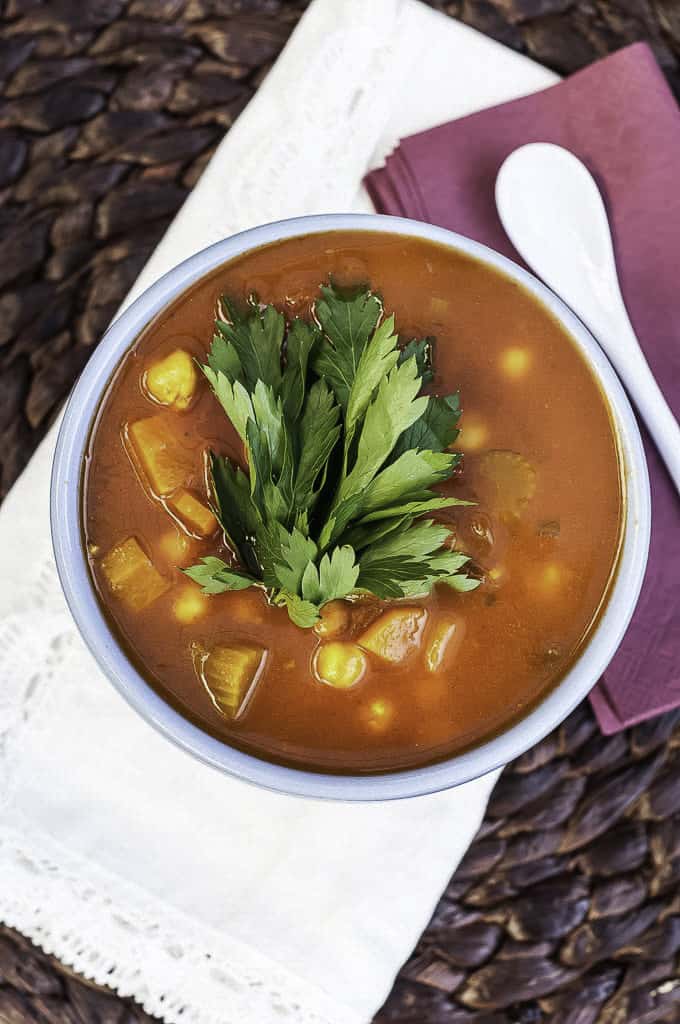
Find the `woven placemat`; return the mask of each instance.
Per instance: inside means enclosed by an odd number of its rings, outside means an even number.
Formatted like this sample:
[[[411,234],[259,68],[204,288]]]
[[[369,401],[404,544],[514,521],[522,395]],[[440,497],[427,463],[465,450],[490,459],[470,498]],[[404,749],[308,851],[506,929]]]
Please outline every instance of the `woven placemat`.
[[[23,468],[97,340],[224,133],[254,92],[307,4],[300,0],[78,0],[0,0],[0,497]],[[680,712],[605,740],[586,704],[540,745],[506,769],[493,795],[481,832],[453,879],[430,925],[377,1019],[382,1024],[648,1024],[680,1021]],[[650,41],[675,93],[680,96],[680,2],[676,0],[457,0],[433,5],[565,74],[638,38]],[[80,980],[15,933],[0,929],[0,1024],[131,1024],[149,1019],[137,1006]]]

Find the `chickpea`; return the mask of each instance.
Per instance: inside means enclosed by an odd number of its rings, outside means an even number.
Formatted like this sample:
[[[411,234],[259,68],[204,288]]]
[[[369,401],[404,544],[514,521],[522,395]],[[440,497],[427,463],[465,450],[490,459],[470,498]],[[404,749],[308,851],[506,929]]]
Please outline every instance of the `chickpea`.
[[[465,414],[461,422],[461,432],[459,436],[450,448],[455,451],[471,452],[478,451],[489,444],[489,429],[487,423],[477,414],[471,412]]]
[[[511,346],[504,350],[501,355],[500,364],[502,372],[511,379],[516,380],[520,379],[525,376],[530,368],[532,359],[531,354],[528,348],[517,346]]]
[[[190,564],[195,555],[196,542],[190,538],[176,527],[173,527],[161,535],[158,542],[158,549],[161,556],[171,564],[176,565]]]
[[[201,592],[195,584],[189,584],[182,588],[173,603],[173,612],[176,619],[183,624],[193,623],[203,615],[207,610],[209,598]]]
[[[314,671],[318,680],[327,685],[341,689],[351,688],[361,680],[367,668],[367,658],[362,649],[353,644],[335,641],[319,645],[314,658]]]

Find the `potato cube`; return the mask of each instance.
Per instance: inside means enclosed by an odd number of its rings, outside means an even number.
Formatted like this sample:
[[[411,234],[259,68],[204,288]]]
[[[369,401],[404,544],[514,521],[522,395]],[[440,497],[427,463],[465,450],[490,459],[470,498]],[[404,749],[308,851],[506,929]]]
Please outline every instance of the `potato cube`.
[[[173,613],[176,620],[182,624],[189,624],[195,622],[204,615],[207,610],[210,597],[203,594],[195,584],[190,583],[180,589],[173,602]]]
[[[155,496],[166,496],[185,484],[195,468],[195,459],[191,452],[180,444],[178,426],[172,414],[160,414],[134,422],[127,425],[126,436],[133,460],[141,470]]]
[[[175,513],[189,532],[198,537],[205,538],[210,536],[216,531],[218,524],[215,517],[207,505],[188,490],[182,489],[168,502],[171,511]]]
[[[180,411],[186,410],[191,403],[198,383],[198,374],[192,356],[184,350],[177,349],[151,366],[146,373],[144,383],[149,394],[160,404],[170,406]]]
[[[266,659],[266,650],[259,645],[249,642],[233,642],[227,645],[218,645],[207,653],[198,647],[194,648],[194,661],[199,675],[214,705],[225,717],[234,720],[243,714],[261,675]]]
[[[341,689],[351,688],[358,683],[365,673],[367,666],[367,660],[363,651],[356,644],[333,641],[319,646],[314,659],[314,671],[318,680],[327,685]]]
[[[160,574],[134,537],[130,537],[110,550],[101,562],[101,568],[113,593],[131,610],[141,611],[166,592],[171,584]]]
[[[409,606],[399,606],[385,612],[369,626],[357,641],[362,647],[388,662],[396,663],[406,660],[420,645],[428,614],[424,608]]]
[[[429,636],[425,652],[425,663],[429,672],[434,673],[441,669],[445,662],[450,662],[451,658],[461,642],[464,631],[464,623],[454,620],[442,619],[435,622]]]

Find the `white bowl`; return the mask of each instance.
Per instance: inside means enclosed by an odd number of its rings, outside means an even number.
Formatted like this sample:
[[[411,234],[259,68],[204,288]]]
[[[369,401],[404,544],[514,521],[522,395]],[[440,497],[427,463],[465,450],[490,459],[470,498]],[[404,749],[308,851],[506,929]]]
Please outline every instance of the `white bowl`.
[[[81,633],[103,671],[126,700],[154,727],[200,760],[230,774],[272,790],[313,797],[359,801],[412,797],[459,785],[511,761],[556,727],[590,691],[615,653],[636,606],[645,570],[650,534],[650,500],[648,474],[639,431],[627,397],[607,359],[585,327],[558,298],[529,273],[487,247],[443,229],[401,218],[372,215],[339,214],[298,218],[257,227],[212,245],[175,267],[141,295],[109,328],[79,379],[68,402],[58,439],[52,477],[51,508],[52,534],[58,571],[68,604]],[[84,458],[93,421],[109,381],[124,355],[151,319],[190,285],[221,264],[262,245],[297,236],[340,230],[367,231],[427,239],[470,255],[515,280],[547,307],[568,331],[607,397],[617,432],[623,469],[625,523],[619,564],[605,608],[580,655],[560,682],[527,714],[490,739],[438,763],[414,769],[376,775],[334,775],[285,767],[244,753],[209,735],[173,709],[141,676],[113,636],[95,594],[83,546],[81,522],[81,484]]]

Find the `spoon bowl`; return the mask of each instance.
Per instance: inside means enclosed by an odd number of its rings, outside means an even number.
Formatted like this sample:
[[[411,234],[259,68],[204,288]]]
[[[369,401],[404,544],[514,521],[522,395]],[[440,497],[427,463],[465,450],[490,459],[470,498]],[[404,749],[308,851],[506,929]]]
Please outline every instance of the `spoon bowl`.
[[[495,195],[499,217],[510,240],[528,265],[586,324],[614,365],[651,433],[676,487],[680,492],[680,428],[652,374],[629,318],[619,286],[614,249],[605,205],[596,182],[584,164],[571,152],[555,144],[533,143],[516,149],[504,162],[497,177]]]

